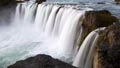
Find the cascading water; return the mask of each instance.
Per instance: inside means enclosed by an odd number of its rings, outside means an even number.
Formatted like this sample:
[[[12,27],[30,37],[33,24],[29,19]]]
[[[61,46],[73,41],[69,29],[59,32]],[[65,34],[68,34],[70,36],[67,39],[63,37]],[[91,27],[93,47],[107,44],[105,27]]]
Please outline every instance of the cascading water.
[[[37,7],[37,4],[33,4],[33,3],[29,5],[25,8],[25,10],[24,23],[28,23],[31,22],[29,23],[33,22],[35,11]]]
[[[0,27],[0,44],[1,42],[0,49],[0,68],[7,68],[7,66],[16,62],[16,61],[24,59],[28,57],[37,55],[38,54],[46,54],[50,55],[55,58],[57,58],[66,62],[72,62],[74,56],[73,56],[76,51],[75,41],[77,38],[76,37],[78,25],[82,23],[82,19],[85,12],[86,11],[90,9],[79,10],[71,7],[64,7],[60,5],[52,5],[40,4],[38,5],[34,3],[21,3],[23,4],[18,4],[13,22],[11,22],[11,25],[2,27]]]
[[[92,68],[92,67],[93,53],[95,45],[99,36],[99,34],[98,33],[106,28],[99,28],[95,30],[90,33],[89,34],[85,39],[80,48],[74,60],[72,65],[80,68]]]

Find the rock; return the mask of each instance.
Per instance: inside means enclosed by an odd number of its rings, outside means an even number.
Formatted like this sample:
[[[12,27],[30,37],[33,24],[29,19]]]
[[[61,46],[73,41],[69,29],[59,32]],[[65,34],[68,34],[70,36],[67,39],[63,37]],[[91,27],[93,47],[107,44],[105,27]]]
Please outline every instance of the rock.
[[[116,23],[106,28],[104,31],[100,33],[100,35],[97,45],[96,52],[95,50],[94,65],[93,64],[94,68],[120,68],[120,23]]]
[[[36,0],[36,3],[40,3],[39,4],[46,1],[47,0]]]
[[[4,0],[0,1],[0,6],[4,6],[10,4],[15,4],[16,2],[16,0]]]
[[[118,19],[114,16],[112,16],[112,15],[109,11],[105,10],[102,10],[98,11],[87,11],[85,14],[85,19],[84,17],[82,25],[83,27],[83,31],[82,38],[80,42],[81,44],[85,38],[88,34],[89,33],[95,29],[101,27],[106,27],[114,23],[114,22],[118,22]]]
[[[76,68],[74,67],[73,66],[63,62],[56,59],[53,59],[52,57],[45,55],[36,55],[38,56],[27,58],[29,59],[19,61],[14,64],[9,66],[8,68]]]

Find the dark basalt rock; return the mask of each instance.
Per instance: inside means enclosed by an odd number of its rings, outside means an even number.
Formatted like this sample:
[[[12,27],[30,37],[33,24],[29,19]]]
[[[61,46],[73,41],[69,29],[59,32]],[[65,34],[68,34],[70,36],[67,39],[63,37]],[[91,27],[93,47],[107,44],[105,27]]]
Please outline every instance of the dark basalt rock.
[[[36,0],[36,3],[40,3],[39,4],[46,1],[47,0]]]
[[[94,66],[93,64],[94,68],[120,68],[120,23],[116,23],[108,27],[102,32],[101,31],[100,36],[97,44],[97,48],[96,49],[98,50],[94,51],[97,53],[95,53],[94,62]]]
[[[112,16],[112,15],[109,11],[105,10],[102,10],[98,11],[87,11],[85,14],[85,19],[84,17],[82,25],[83,27],[83,31],[82,38],[81,42],[83,42],[83,41],[88,34],[89,33],[93,30],[100,27],[106,27],[114,23],[114,22],[118,22],[118,19],[114,16]]]
[[[52,57],[45,55],[36,55],[38,56],[27,58],[29,59],[19,61],[12,65],[7,68],[76,68],[74,67],[73,66],[63,62],[56,59],[53,59]]]

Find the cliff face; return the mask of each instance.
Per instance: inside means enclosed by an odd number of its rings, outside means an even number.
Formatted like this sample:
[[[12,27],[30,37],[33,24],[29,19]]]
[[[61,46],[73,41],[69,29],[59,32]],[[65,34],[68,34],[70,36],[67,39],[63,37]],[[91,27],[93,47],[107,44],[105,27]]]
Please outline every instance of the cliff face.
[[[29,59],[19,61],[14,64],[15,65],[11,65],[7,68],[76,68],[68,64],[63,62],[56,59],[54,59],[51,57],[47,55],[36,55],[38,56],[27,58]]]
[[[115,23],[117,24],[114,24],[106,28],[100,35],[97,46],[97,50],[94,52],[96,52],[95,55],[94,59],[95,57],[94,62],[94,68],[120,68],[120,23]]]

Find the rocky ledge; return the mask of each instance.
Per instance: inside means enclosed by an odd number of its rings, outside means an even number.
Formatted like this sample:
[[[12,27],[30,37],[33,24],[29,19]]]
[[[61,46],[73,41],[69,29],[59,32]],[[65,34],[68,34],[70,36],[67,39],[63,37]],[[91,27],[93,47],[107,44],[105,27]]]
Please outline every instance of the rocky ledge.
[[[94,64],[94,68],[120,68],[120,23],[116,23],[108,27],[102,32],[101,31],[100,36],[97,44],[97,48],[96,49],[98,50],[95,51]]]
[[[74,67],[73,66],[63,62],[57,59],[54,59],[51,57],[50,56],[41,54],[42,55],[36,55],[38,56],[27,58],[29,59],[19,61],[12,65],[8,66],[8,68],[76,68]]]

